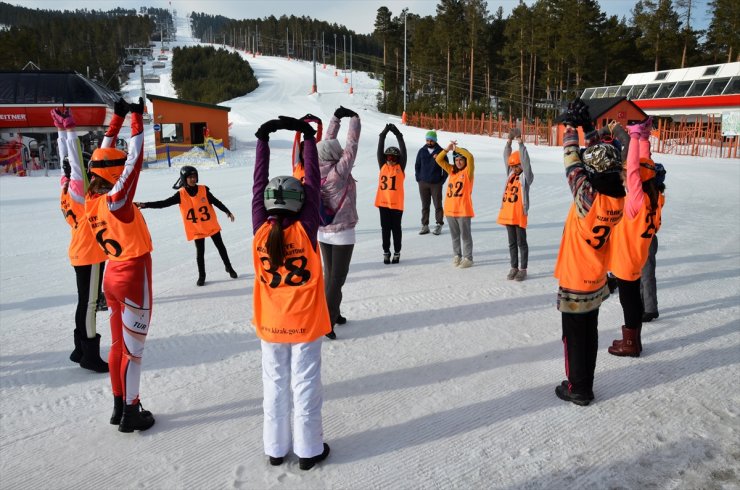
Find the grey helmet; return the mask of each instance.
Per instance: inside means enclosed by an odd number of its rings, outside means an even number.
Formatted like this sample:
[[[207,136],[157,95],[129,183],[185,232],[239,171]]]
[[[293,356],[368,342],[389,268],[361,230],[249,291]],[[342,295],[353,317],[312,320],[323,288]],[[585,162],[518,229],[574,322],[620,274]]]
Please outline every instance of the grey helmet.
[[[392,155],[390,156],[395,156],[396,158],[400,157],[400,152],[399,148],[394,146],[389,146],[391,147],[386,148],[383,155],[387,156]]]
[[[291,176],[279,176],[271,179],[264,190],[263,198],[266,211],[271,214],[277,211],[288,211],[294,213],[298,213],[302,208],[305,198],[303,186],[298,179]]]
[[[191,175],[195,175],[197,184],[199,178],[198,176],[198,172],[196,168],[192,166],[187,165],[180,168],[180,177],[173,186],[173,189],[179,189],[184,186],[185,186],[187,177]]]

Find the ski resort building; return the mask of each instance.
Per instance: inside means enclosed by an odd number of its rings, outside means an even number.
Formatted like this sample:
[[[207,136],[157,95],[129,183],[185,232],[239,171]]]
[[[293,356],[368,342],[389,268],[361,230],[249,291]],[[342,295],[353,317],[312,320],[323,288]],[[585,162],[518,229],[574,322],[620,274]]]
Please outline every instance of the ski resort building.
[[[587,88],[580,97],[590,104],[602,98],[625,97],[631,100],[648,115],[683,119],[689,122],[698,121],[706,121],[708,116],[719,116],[728,112],[740,111],[740,62],[630,74],[621,85]]]

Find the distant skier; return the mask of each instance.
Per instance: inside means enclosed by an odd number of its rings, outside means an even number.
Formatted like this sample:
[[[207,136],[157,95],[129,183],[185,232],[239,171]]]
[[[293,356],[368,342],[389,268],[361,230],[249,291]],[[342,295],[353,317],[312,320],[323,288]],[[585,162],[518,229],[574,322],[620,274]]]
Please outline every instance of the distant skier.
[[[75,315],[74,344],[75,347],[69,358],[83,368],[102,373],[108,371],[108,364],[100,358],[100,343],[101,337],[96,330],[96,316],[103,277],[106,254],[99,246],[85,217],[85,195],[87,191],[88,180],[83,169],[83,164],[80,142],[75,132],[76,124],[69,109],[52,109],[51,115],[58,132],[58,141],[59,157],[62,162],[61,193],[60,199],[61,209],[65,219],[70,226],[71,236],[68,253],[70,261],[75,271],[77,290],[77,303]]]
[[[377,159],[380,170],[378,187],[376,193],[375,206],[379,208],[382,239],[383,259],[385,264],[394,263],[399,263],[402,241],[402,229],[401,225],[404,207],[404,193],[405,171],[407,159],[407,154],[403,136],[396,126],[388,123],[380,133],[377,151]],[[395,134],[399,147],[391,146],[385,148],[385,140],[388,132]],[[390,246],[391,234],[393,238],[394,250],[393,258],[391,260]]]
[[[183,166],[180,170],[180,177],[172,187],[179,190],[169,198],[161,201],[145,202],[135,202],[136,206],[141,209],[149,208],[160,209],[179,204],[187,240],[194,241],[196,249],[196,260],[198,271],[197,287],[205,284],[206,274],[204,258],[205,248],[205,238],[210,237],[217,249],[225,267],[225,271],[233,278],[237,279],[238,275],[232,266],[220,232],[221,228],[214,210],[213,205],[225,213],[230,220],[234,223],[235,217],[223,203],[213,196],[209,188],[204,185],[198,185],[198,170],[191,166]]]
[[[319,224],[320,174],[313,128],[305,121],[280,116],[261,125],[256,133],[257,143],[252,197],[253,257],[255,276],[253,291],[253,324],[261,341],[264,421],[263,442],[271,466],[281,465],[291,448],[299,458],[299,469],[308,470],[328,456],[330,448],[323,440],[322,416],[323,392],[321,381],[321,356],[322,336],[331,331],[331,324],[325,296],[321,260],[316,236]],[[304,134],[304,152],[305,174],[304,184],[292,176],[280,176],[269,179],[270,152],[268,135],[280,129],[299,131]],[[291,436],[291,401],[293,416]]]

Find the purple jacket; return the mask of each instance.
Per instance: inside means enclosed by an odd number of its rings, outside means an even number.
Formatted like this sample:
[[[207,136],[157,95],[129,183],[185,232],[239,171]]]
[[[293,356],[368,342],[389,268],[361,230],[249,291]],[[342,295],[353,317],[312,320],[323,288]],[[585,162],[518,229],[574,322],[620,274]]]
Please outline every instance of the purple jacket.
[[[319,223],[320,177],[315,137],[305,139],[304,152],[305,177],[304,182],[304,203],[297,217],[283,219],[283,227],[287,227],[297,220],[301,222],[315,249],[317,245],[317,234]],[[264,204],[264,191],[269,181],[269,172],[270,150],[268,142],[258,139],[256,150],[256,159],[254,171],[252,210],[253,234],[268,220],[268,214]]]
[[[350,117],[346,143],[341,157],[337,162],[327,161],[319,161],[321,177],[326,179],[321,189],[325,204],[329,205],[332,209],[337,209],[333,222],[329,225],[321,227],[321,231],[333,233],[354,228],[358,221],[358,216],[356,206],[356,184],[351,172],[356,158],[361,128],[359,116]],[[332,115],[324,140],[336,139],[340,125],[340,119]],[[341,207],[337,208],[344,195]]]

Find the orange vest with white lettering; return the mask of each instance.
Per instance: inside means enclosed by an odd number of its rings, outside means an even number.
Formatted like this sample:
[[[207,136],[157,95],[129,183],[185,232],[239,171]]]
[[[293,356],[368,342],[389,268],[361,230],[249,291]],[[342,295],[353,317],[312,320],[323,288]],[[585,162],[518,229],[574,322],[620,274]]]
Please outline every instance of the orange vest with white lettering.
[[[101,263],[106,260],[106,254],[103,252],[93,236],[85,215],[85,209],[83,205],[74,201],[69,193],[63,191],[60,200],[61,209],[66,221],[70,225],[71,239],[68,249],[68,253],[71,265],[76,266],[81,266]]]
[[[304,183],[305,175],[305,169],[303,165],[298,162],[296,162],[293,167],[292,176],[298,180],[303,184]]]
[[[571,206],[564,228],[554,274],[559,280],[559,285],[564,288],[576,291],[585,292],[597,291],[603,287],[605,283],[610,250],[610,237],[614,227],[622,218],[623,214],[624,198],[615,198],[599,193],[587,215],[583,218],[579,217],[574,202]]]
[[[206,186],[198,185],[196,196],[190,196],[184,187],[180,189],[180,210],[183,220],[186,236],[188,241],[195,239],[206,238],[218,233],[221,229],[213,206],[208,202]]]
[[[380,169],[378,188],[376,193],[375,206],[404,211],[404,190],[405,174],[399,165],[390,165],[386,163]]]
[[[285,343],[299,343],[310,342],[330,332],[331,326],[325,294],[323,274],[320,253],[317,246],[315,251],[302,224],[298,220],[283,230],[285,264],[276,267],[271,264],[267,250],[267,241],[272,225],[271,221],[266,221],[257,231],[253,240],[253,258],[255,273],[253,292],[253,322],[258,337],[268,342]]]
[[[518,173],[511,172],[507,180],[506,187],[503,195],[501,208],[498,216],[497,223],[504,225],[514,225],[523,228],[527,228],[527,216],[523,210],[523,201],[521,193],[521,184]]]
[[[444,210],[445,216],[454,217],[475,217],[472,200],[473,180],[468,175],[467,167],[455,173],[450,173],[444,203]]]
[[[122,262],[145,255],[153,250],[150,234],[144,218],[139,209],[135,205],[133,209],[134,217],[131,222],[126,223],[119,220],[110,212],[105,194],[87,199],[85,209],[92,233],[98,244],[107,255],[108,260]]]
[[[609,270],[618,278],[628,281],[634,281],[640,278],[642,269],[648,257],[650,244],[654,235],[660,229],[662,208],[665,199],[663,193],[659,196],[657,210],[649,211],[649,197],[645,193],[642,207],[635,217],[631,219],[625,217],[618,223],[613,232]]]

